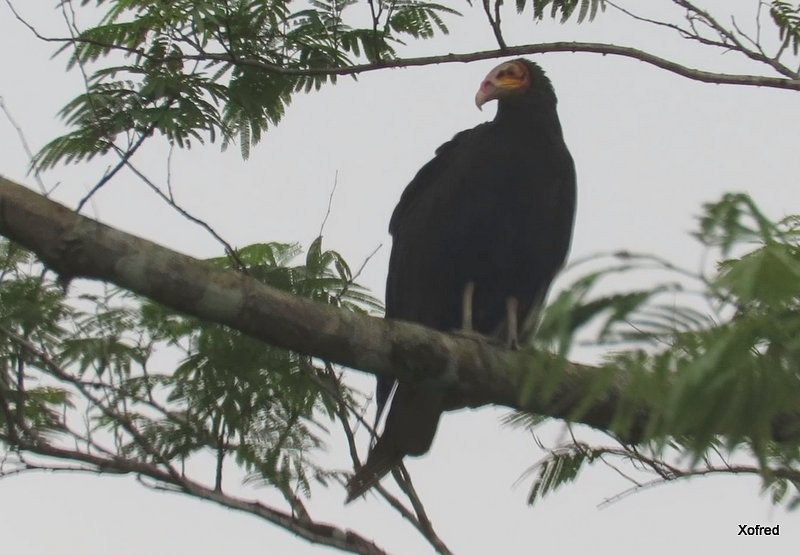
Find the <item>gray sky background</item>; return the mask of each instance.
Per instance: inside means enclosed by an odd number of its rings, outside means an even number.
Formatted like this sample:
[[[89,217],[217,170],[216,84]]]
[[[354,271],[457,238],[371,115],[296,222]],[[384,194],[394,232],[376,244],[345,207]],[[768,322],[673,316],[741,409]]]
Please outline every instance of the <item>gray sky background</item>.
[[[693,269],[701,265],[703,252],[689,235],[703,202],[717,200],[724,191],[748,191],[773,218],[798,212],[797,177],[800,173],[798,92],[700,84],[633,60],[598,55],[561,53],[536,56],[556,87],[562,124],[578,170],[579,204],[571,258],[621,249],[654,253]],[[338,185],[325,231],[325,245],[342,253],[354,268],[382,242],[383,246],[363,271],[361,282],[382,297],[390,246],[386,224],[402,189],[437,146],[457,132],[494,116],[493,105],[477,112],[472,101],[481,79],[498,61],[374,72],[295,99],[283,121],[242,161],[236,145],[222,153],[215,144],[172,154],[172,185],[179,203],[237,246],[269,240],[310,242],[317,235],[337,172]],[[627,488],[614,471],[600,464],[531,510],[524,504],[531,478],[514,485],[522,473],[543,455],[528,434],[500,425],[503,410],[489,408],[446,415],[430,454],[407,463],[437,531],[457,554],[647,550],[652,555],[698,551],[791,553],[797,547],[798,516],[771,506],[755,478],[707,478],[647,490],[599,510],[597,504]],[[333,551],[307,544],[262,521],[189,498],[152,492],[128,478],[34,474],[0,481],[0,536],[6,553],[86,555],[254,552],[316,554]],[[79,72],[64,73],[65,57],[49,59],[57,45],[37,40],[0,4],[0,94],[35,150],[64,130],[55,113],[83,88]],[[509,44],[570,40],[593,40],[634,46],[703,69],[736,72],[763,72],[752,62],[687,43],[663,30],[608,13],[589,26],[534,25],[527,16],[505,18]],[[222,248],[207,233],[176,215],[130,173],[123,172],[94,197],[87,213],[111,225],[196,257],[218,256]],[[394,553],[428,553],[429,549],[405,521],[373,499],[342,507],[343,491],[317,491],[310,506],[316,518],[356,530]],[[452,21],[452,35],[400,49],[407,56],[488,49],[496,47],[481,10],[464,6],[467,18]],[[54,198],[72,206],[98,181],[109,159],[50,171],[44,178],[49,185],[61,182]],[[0,174],[35,186],[27,174],[27,158],[10,123],[0,117]],[[14,5],[40,32],[53,36],[67,35],[60,11],[47,3],[17,1]],[[156,183],[165,184],[168,148],[164,139],[154,137],[133,160]],[[780,538],[736,538],[739,523],[781,525]],[[343,468],[351,466],[342,443],[331,437],[329,459]],[[549,446],[559,442],[562,426],[553,422],[538,432]],[[751,25],[756,3],[736,0],[741,23]],[[664,2],[645,3],[655,16],[672,16]],[[373,380],[351,371],[353,382],[371,389]],[[262,490],[249,490],[249,495],[277,501]]]

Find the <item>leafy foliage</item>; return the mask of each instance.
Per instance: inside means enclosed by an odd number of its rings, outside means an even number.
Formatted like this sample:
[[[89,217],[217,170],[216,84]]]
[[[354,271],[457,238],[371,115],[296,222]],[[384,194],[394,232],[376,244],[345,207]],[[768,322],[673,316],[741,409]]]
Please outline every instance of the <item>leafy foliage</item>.
[[[69,54],[68,68],[80,66],[87,77],[86,91],[66,105],[60,115],[73,130],[45,146],[34,161],[41,170],[60,163],[86,160],[115,148],[126,153],[143,138],[157,132],[179,147],[190,147],[193,142],[215,141],[219,136],[224,146],[238,139],[244,157],[270,126],[279,123],[295,93],[317,89],[336,78],[327,72],[349,66],[363,58],[371,62],[395,58],[395,46],[405,38],[424,39],[449,31],[442,17],[459,13],[439,3],[410,0],[391,0],[365,3],[354,0],[292,2],[287,0],[268,2],[228,0],[153,2],[149,0],[101,0],[107,11],[98,25],[77,33],[60,51]],[[370,27],[353,27],[345,21],[363,19],[368,11]]]
[[[648,406],[649,418],[639,440],[650,449],[650,463],[667,452],[690,454],[687,469],[657,467],[663,480],[695,475],[695,466],[705,462],[710,453],[730,456],[743,450],[754,455],[765,486],[779,502],[791,489],[790,507],[800,504],[800,431],[784,424],[787,415],[795,415],[800,393],[800,230],[796,216],[771,222],[747,195],[730,193],[717,202],[705,205],[696,238],[722,257],[712,271],[700,274],[683,270],[654,257],[619,253],[612,257],[614,262],[580,277],[548,306],[536,341],[540,347],[555,349],[565,357],[581,335],[588,344],[615,347],[598,372],[598,383],[611,385],[605,378],[612,372],[618,381],[623,375],[626,382],[612,431],[628,438],[638,414],[636,407]],[[556,451],[540,467],[530,501],[573,479],[581,465],[598,459],[583,448],[567,452]],[[596,287],[601,280],[631,272],[657,273],[663,280],[647,290],[596,295]],[[621,457],[642,461],[642,454],[626,447]],[[517,425],[526,421],[522,416],[513,418]]]
[[[67,69],[80,68],[85,78],[85,91],[66,104],[60,114],[71,130],[50,142],[37,154],[34,163],[41,171],[62,163],[80,162],[116,150],[120,155],[134,151],[148,137],[158,132],[179,147],[190,148],[194,143],[221,141],[223,148],[237,140],[244,159],[267,130],[281,120],[294,95],[302,91],[309,92],[337,79],[335,71],[362,62],[377,63],[397,57],[396,47],[409,39],[428,39],[448,32],[446,18],[461,15],[457,10],[442,3],[417,0],[379,0],[368,2],[353,0],[313,0],[309,2],[217,0],[158,2],[147,0],[101,0],[95,3],[106,11],[99,23],[85,30],[72,29],[73,38],[58,51],[68,55]],[[605,7],[604,0],[517,0],[518,12],[532,4],[534,19],[559,18],[563,23],[575,16],[578,22],[594,19]],[[354,26],[350,22],[368,20],[368,26]]]
[[[563,448],[565,449],[554,450],[533,469],[538,470],[537,477],[532,486],[528,498],[528,504],[531,505],[559,487],[575,480],[585,462],[591,462],[588,449],[572,448]]]
[[[560,18],[561,23],[567,22],[577,12],[577,22],[581,23],[585,21],[593,21],[597,15],[599,11],[605,11],[605,0],[516,0],[516,6],[518,13],[522,13],[529,3],[533,9],[533,16],[535,20],[542,20],[547,17],[554,18]],[[544,12],[550,7],[550,12],[549,16]]]
[[[784,0],[773,0],[770,9],[770,15],[778,28],[780,39],[787,45],[791,45],[795,56],[800,50],[800,6]]]
[[[76,453],[86,452],[95,456],[94,464],[108,456],[166,471],[192,457],[213,455],[219,464],[213,479],[220,486],[224,461],[232,459],[253,480],[285,490],[309,493],[311,478],[325,483],[332,473],[316,464],[314,454],[323,447],[327,423],[339,416],[340,403],[353,404],[353,393],[339,382],[337,376],[308,357],[266,345],[227,328],[188,317],[115,288],[70,299],[45,275],[29,254],[4,241],[1,247],[2,283],[0,290],[0,442],[6,443],[6,457],[14,449],[35,451],[45,437],[53,436],[49,445],[77,444]],[[303,265],[295,262],[302,252],[298,245],[275,243],[253,244],[238,251],[237,267],[260,281],[294,294],[355,311],[380,311],[381,305],[354,281],[348,266],[338,253],[324,250],[318,238],[306,253]],[[222,257],[211,262],[232,269],[231,260]]]
[[[29,253],[3,240],[0,244],[0,427],[10,430],[10,423],[18,420],[26,422],[44,436],[59,432],[62,428],[60,410],[69,404],[65,390],[59,387],[28,380],[24,371],[29,357],[25,350],[9,338],[10,333],[27,341],[36,341],[45,349],[55,348],[65,333],[60,323],[71,316],[71,310],[63,304],[63,294],[53,283],[45,283],[30,271],[33,266],[33,258]],[[17,430],[17,435],[26,434],[26,428]]]

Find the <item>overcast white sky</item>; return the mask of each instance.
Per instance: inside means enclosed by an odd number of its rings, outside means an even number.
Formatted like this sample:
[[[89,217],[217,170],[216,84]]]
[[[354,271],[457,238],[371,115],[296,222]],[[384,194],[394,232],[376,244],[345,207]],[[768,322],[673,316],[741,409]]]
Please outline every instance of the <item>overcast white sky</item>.
[[[564,133],[577,164],[579,200],[571,259],[597,252],[624,249],[654,253],[689,267],[699,266],[702,252],[689,236],[703,202],[717,199],[725,191],[747,191],[775,218],[798,211],[800,96],[795,92],[696,83],[630,59],[564,53],[535,56],[555,83]],[[494,107],[477,112],[472,101],[479,82],[496,61],[370,73],[295,99],[282,123],[243,162],[236,147],[222,154],[215,145],[174,152],[171,179],[178,201],[236,246],[272,240],[309,242],[316,236],[337,171],[338,187],[325,232],[326,247],[341,251],[355,268],[380,242],[384,245],[362,273],[363,283],[382,296],[389,252],[388,219],[403,188],[436,147],[457,132],[494,116]],[[797,548],[798,516],[772,507],[753,478],[705,478],[646,491],[600,510],[596,505],[625,488],[625,483],[608,467],[594,468],[532,510],[524,504],[530,479],[515,487],[515,480],[543,454],[527,434],[500,425],[501,410],[489,408],[446,415],[430,454],[407,463],[438,533],[457,554],[648,550],[651,555],[699,551],[791,553]],[[0,533],[4,552],[37,555],[174,554],[213,555],[229,552],[320,554],[330,550],[307,544],[262,521],[195,500],[146,490],[129,478],[37,475],[0,480]],[[49,60],[56,46],[38,41],[0,4],[0,95],[36,150],[62,130],[55,113],[82,88],[81,75],[64,73],[65,57]],[[683,43],[669,33],[608,14],[590,26],[533,25],[528,18],[507,16],[509,43],[579,40],[613,41],[649,50],[695,67],[723,71],[760,71],[753,63]],[[209,235],[176,215],[130,174],[121,174],[92,199],[90,214],[114,226],[200,258],[220,254],[220,247]],[[342,508],[343,492],[317,492],[310,506],[317,517],[370,536],[394,554],[427,553],[429,549],[405,522],[373,499]],[[453,36],[413,45],[400,53],[414,55],[481,50],[495,47],[480,10],[465,7],[469,17],[452,23]],[[58,169],[44,176],[50,185],[60,182],[55,198],[72,206],[100,178],[107,161]],[[0,117],[0,174],[33,186],[24,153],[10,124]],[[42,33],[66,36],[60,12],[47,3],[17,1],[16,6]],[[164,183],[168,148],[156,137],[134,160],[155,181]],[[781,525],[780,538],[737,538],[739,523]],[[331,459],[348,468],[346,451],[332,441]],[[541,436],[552,445],[561,427],[556,423],[542,429]],[[752,19],[755,2],[736,0],[743,17]],[[371,380],[352,373],[354,381],[370,389]]]

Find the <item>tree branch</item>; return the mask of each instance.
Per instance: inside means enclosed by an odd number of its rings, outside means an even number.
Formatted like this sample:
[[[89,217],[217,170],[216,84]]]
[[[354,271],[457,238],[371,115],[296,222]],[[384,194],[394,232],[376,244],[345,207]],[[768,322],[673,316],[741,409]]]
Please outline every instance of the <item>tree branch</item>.
[[[13,14],[41,40],[58,43],[78,41],[147,58],[156,63],[185,60],[206,61],[216,61],[259,68],[276,74],[304,76],[323,75],[353,75],[382,69],[432,65],[458,62],[462,63],[511,56],[520,56],[556,52],[580,52],[619,56],[636,59],[690,79],[708,83],[767,87],[791,90],[800,90],[800,72],[793,74],[789,78],[719,73],[690,68],[673,61],[631,47],[600,43],[562,41],[558,42],[512,46],[498,49],[459,54],[383,60],[379,62],[332,68],[300,68],[268,63],[257,60],[236,58],[227,52],[219,53],[200,52],[194,55],[172,56],[156,58],[148,54],[144,49],[106,43],[82,37],[48,37],[41,34],[14,11]],[[769,59],[753,58],[772,66]],[[744,55],[751,57],[749,52],[745,51]]]
[[[389,68],[401,68],[450,63],[464,63],[503,57],[559,52],[581,52],[620,56],[638,60],[693,80],[708,83],[767,87],[791,90],[800,90],[800,75],[790,79],[788,78],[718,73],[690,68],[673,61],[630,47],[599,43],[571,42],[554,42],[530,45],[512,46],[502,49],[488,50],[462,54],[455,54],[386,60],[380,62],[333,68],[291,68],[250,59],[233,58],[228,54],[209,53],[181,56],[181,59],[206,61],[211,60],[258,68],[277,74],[302,76],[325,75],[352,75]],[[161,61],[171,61],[170,56]]]
[[[405,380],[436,381],[446,388],[451,408],[497,404],[531,413],[583,423],[601,430],[611,431],[627,441],[638,441],[650,418],[651,408],[645,398],[626,390],[631,376],[620,368],[608,386],[599,387],[598,380],[609,377],[596,367],[569,362],[549,353],[531,351],[511,351],[480,340],[443,333],[410,323],[368,316],[309,301],[269,287],[248,276],[216,267],[88,219],[15,183],[0,177],[0,233],[36,253],[44,263],[60,274],[64,283],[75,276],[110,282],[179,311],[228,326],[268,343],[373,374]],[[773,424],[773,437],[780,442],[800,437],[800,415],[786,414]],[[619,411],[624,397],[625,413],[633,415],[629,428],[619,429]],[[715,433],[724,434],[730,431],[718,428]]]
[[[349,530],[343,530],[331,525],[302,519],[255,501],[250,501],[234,497],[204,486],[183,476],[177,477],[150,464],[143,462],[120,457],[107,458],[74,450],[61,448],[47,443],[23,441],[15,443],[20,449],[43,456],[83,463],[85,467],[71,468],[36,466],[36,470],[71,471],[83,471],[114,474],[134,474],[147,477],[164,486],[160,487],[174,493],[181,492],[191,496],[212,501],[220,505],[257,516],[285,529],[298,536],[311,542],[338,548],[343,551],[365,555],[386,555],[385,551],[369,540]],[[0,441],[11,441],[10,437],[0,432]]]
[[[504,0],[495,0],[494,9],[494,15],[492,14],[492,10],[490,4],[490,0],[483,0],[483,5],[485,13],[496,40],[501,50],[505,50],[507,47],[501,29],[501,24],[500,7]]]
[[[557,42],[518,46],[510,46],[503,49],[488,50],[462,54],[455,54],[386,60],[380,62],[333,68],[291,68],[249,59],[236,59],[227,54],[203,53],[205,54],[181,56],[181,59],[200,60],[214,60],[239,65],[253,67],[278,74],[303,76],[324,75],[353,75],[388,68],[400,68],[450,63],[465,63],[502,57],[561,52],[579,52],[626,57],[638,60],[690,79],[706,83],[769,87],[790,90],[800,90],[800,75],[796,75],[792,78],[787,78],[719,73],[690,68],[675,62],[635,48],[602,43],[570,42]]]

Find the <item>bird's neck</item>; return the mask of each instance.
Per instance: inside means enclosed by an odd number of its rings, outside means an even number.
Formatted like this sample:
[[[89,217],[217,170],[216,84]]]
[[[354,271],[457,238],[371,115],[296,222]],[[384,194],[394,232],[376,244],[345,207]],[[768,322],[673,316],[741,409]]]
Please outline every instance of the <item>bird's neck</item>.
[[[497,124],[510,127],[524,129],[536,133],[545,128],[557,133],[558,137],[562,136],[561,128],[555,106],[550,104],[543,104],[535,102],[500,102],[498,106],[497,114],[494,120]]]

